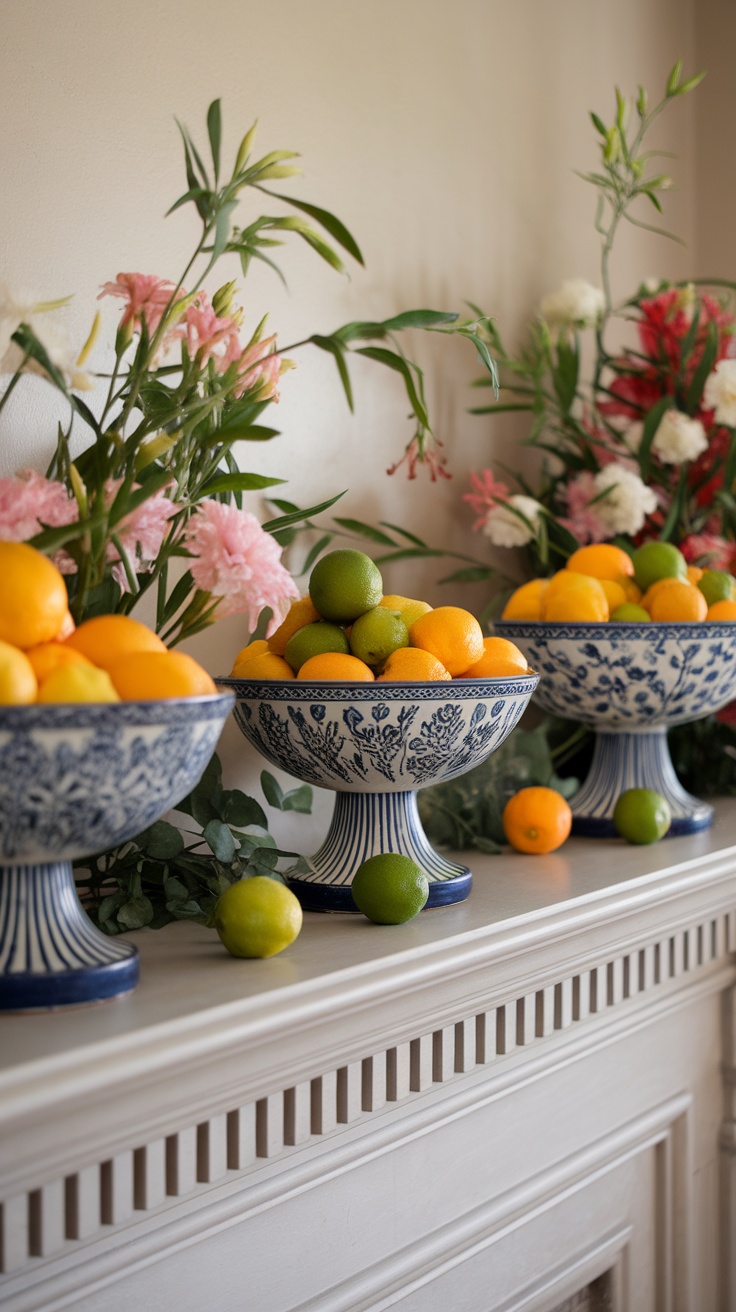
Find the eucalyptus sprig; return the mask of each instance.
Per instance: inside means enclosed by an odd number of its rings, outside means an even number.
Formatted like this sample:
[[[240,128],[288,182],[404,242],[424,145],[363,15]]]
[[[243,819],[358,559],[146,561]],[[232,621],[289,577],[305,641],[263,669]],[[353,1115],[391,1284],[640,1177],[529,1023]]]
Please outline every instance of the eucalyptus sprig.
[[[192,920],[208,924],[218,898],[233,881],[258,875],[281,880],[279,861],[285,857],[292,866],[299,854],[280,850],[268,830],[267,817],[259,801],[237,789],[223,789],[221,763],[215,754],[192,792],[176,806],[177,825],[165,820],[158,821],[133,840],[94,858],[86,858],[76,863],[76,883],[87,912],[105,933],[113,935],[148,926],[156,929],[174,920]],[[267,803],[276,810],[311,813],[312,791],[306,784],[285,792],[274,777],[264,770],[260,780]]]

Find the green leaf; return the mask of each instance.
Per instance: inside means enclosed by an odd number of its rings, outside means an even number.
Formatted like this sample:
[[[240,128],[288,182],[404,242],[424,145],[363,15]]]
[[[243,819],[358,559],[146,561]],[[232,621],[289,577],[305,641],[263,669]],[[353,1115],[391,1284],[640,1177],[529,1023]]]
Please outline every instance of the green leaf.
[[[669,396],[661,397],[649,411],[643,425],[641,441],[637,452],[642,479],[646,482],[650,474],[652,466],[651,453],[651,448],[653,440],[665,411],[673,406],[673,398]]]
[[[235,840],[228,826],[219,819],[212,819],[204,827],[203,836],[210,847],[215,857],[224,864],[229,865],[234,859],[237,849]]]
[[[280,785],[273,775],[266,771],[261,772],[260,780],[264,795],[269,805],[279,810],[283,810],[283,791]]]
[[[153,917],[153,906],[149,898],[144,894],[139,894],[124,902],[117,912],[117,921],[128,930],[138,929],[150,923]]]
[[[677,90],[678,85],[682,70],[683,62],[681,57],[676,62],[671,71],[668,78],[666,88],[666,94],[669,96],[674,94]]]
[[[417,389],[410,365],[404,357],[396,353],[380,347],[358,347],[357,353],[385,366],[398,373],[403,377],[407,395],[413,411],[424,428],[430,430],[429,420],[424,402]],[[416,372],[421,380],[421,371],[414,365]]]
[[[258,801],[240,790],[223,790],[219,806],[219,814],[223,822],[230,826],[241,828],[254,825],[263,827],[267,826],[266,816]]]
[[[418,546],[424,548],[427,544],[420,538],[407,530],[388,522],[381,521],[384,527],[390,529],[404,538]]]
[[[719,335],[716,323],[712,319],[707,324],[706,340],[701,358],[695,371],[688,389],[686,403],[688,411],[692,414],[699,408],[706,380],[713,369],[718,351]]]
[[[352,387],[346,362],[344,347],[336,338],[316,334],[311,336],[309,340],[320,349],[331,354],[335,361],[351,413],[354,409]]]
[[[180,830],[166,821],[161,820],[153,824],[139,837],[138,841],[148,856],[165,861],[175,858],[184,848],[184,840]]]
[[[381,545],[396,546],[395,541],[385,533],[373,526],[352,518],[335,518],[334,522],[348,532],[357,534]]]
[[[264,530],[272,533],[300,522],[329,508],[345,495],[344,491],[331,498],[317,505],[304,510],[299,510],[283,515],[279,518],[268,521],[262,525]]]
[[[207,115],[207,127],[212,155],[215,184],[217,186],[219,175],[221,139],[221,107],[220,100],[216,99],[210,104]]]
[[[312,204],[270,191],[266,194],[272,195],[291,206],[308,214],[319,222],[332,237],[360,264],[364,265],[362,254],[355,240],[342,222],[330,212]]]
[[[256,490],[282,484],[287,480],[249,473],[238,473],[236,474],[222,474],[214,477],[203,485],[201,490],[203,496],[213,496],[219,493],[241,491]]]
[[[312,788],[308,785],[304,784],[297,788],[289,791],[283,795],[283,810],[306,814],[311,814],[313,794]]]
[[[591,111],[590,116],[592,122],[599,134],[605,138],[607,134],[607,129],[604,123],[596,113]]]

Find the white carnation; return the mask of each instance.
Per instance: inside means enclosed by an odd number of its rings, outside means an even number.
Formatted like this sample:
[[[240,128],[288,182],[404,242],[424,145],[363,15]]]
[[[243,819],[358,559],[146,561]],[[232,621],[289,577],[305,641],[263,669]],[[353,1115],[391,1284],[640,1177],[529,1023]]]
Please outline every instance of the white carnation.
[[[708,443],[704,427],[700,420],[690,417],[676,409],[667,409],[662,417],[652,441],[652,449],[664,463],[676,465],[696,459],[707,447]]]
[[[732,427],[736,426],[736,359],[723,359],[718,362],[706,381],[703,394],[703,402],[706,409],[715,409],[715,422]]]
[[[540,315],[552,326],[567,326],[574,325],[583,327],[594,326],[598,321],[605,307],[605,299],[603,291],[581,278],[565,280],[558,290],[544,298],[540,307]]]
[[[656,510],[657,502],[655,494],[642,480],[638,474],[621,464],[610,463],[595,475],[594,483],[598,493],[606,493],[594,505],[600,519],[610,536],[618,534],[636,535],[644,525],[646,516]]]
[[[532,498],[522,495],[516,494],[509,497],[507,502],[495,506],[488,514],[483,530],[494,545],[508,548],[525,546],[537,536],[541,520],[542,508],[539,502]]]

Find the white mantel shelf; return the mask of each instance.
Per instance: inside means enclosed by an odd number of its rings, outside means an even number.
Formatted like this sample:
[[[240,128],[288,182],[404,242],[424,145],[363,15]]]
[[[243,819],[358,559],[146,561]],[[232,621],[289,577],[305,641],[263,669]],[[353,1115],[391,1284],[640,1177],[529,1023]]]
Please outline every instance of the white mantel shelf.
[[[133,935],[141,954],[141,983],[129,997],[95,1007],[0,1019],[0,1198],[4,1203],[0,1304],[8,1310],[201,1308],[214,1279],[218,1309],[330,1311],[400,1306],[408,1312],[526,1309],[547,1312],[603,1272],[616,1309],[736,1312],[736,1260],[726,1241],[736,1220],[733,995],[736,936],[736,802],[720,801],[711,830],[645,847],[577,838],[547,857],[462,855],[474,870],[473,892],[464,904],[425,913],[403,926],[377,927],[359,917],[306,914],[301,936],[285,953],[265,961],[229,958],[212,932],[187,922]],[[377,1162],[400,1162],[416,1186],[400,1206],[395,1181],[386,1195]],[[275,1275],[266,1255],[287,1233],[299,1273]],[[245,1261],[250,1301],[242,1301],[230,1276],[207,1275],[208,1256],[235,1271]],[[344,1261],[345,1208],[361,1210],[374,1203]],[[638,1214],[648,1190],[662,1214],[655,1246]],[[176,1304],[155,1293],[175,1280]],[[487,1145],[493,1144],[494,1170],[482,1165]],[[543,1213],[559,1239],[545,1238]],[[464,1160],[462,1182],[452,1169]]]

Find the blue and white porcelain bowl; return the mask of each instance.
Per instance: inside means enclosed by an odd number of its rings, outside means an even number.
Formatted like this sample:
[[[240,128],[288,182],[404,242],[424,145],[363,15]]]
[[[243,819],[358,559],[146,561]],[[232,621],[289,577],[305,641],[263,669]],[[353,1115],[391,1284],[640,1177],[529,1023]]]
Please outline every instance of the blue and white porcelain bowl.
[[[429,907],[458,901],[467,896],[472,882],[470,871],[435,852],[424,834],[417,811],[416,792],[421,787],[458,776],[477,765],[498,748],[517,723],[538,682],[535,673],[511,679],[465,680],[419,683],[321,683],[297,680],[251,681],[233,678],[217,679],[218,685],[232,689],[236,696],[235,717],[242,732],[267,760],[303,781],[337,792],[332,826],[320,850],[290,876],[290,884],[306,908],[326,910],[355,910],[349,886],[354,873],[366,858],[387,851],[409,855],[426,871],[430,884]]]
[[[559,623],[499,621],[493,630],[517,644],[541,676],[535,700],[545,711],[586,724],[596,730],[594,758],[587,780],[572,801],[574,832],[613,835],[612,810],[621,791],[633,786],[650,787],[666,796],[674,816],[670,834],[693,832],[712,823],[712,808],[687,794],[678,781],[667,749],[666,728],[699,719],[719,710],[736,697],[736,623]]]
[[[130,991],[138,980],[138,951],[124,939],[109,938],[96,929],[78,902],[70,860],[97,853],[133,837],[162,816],[193,788],[211,757],[234,699],[229,694],[161,701],[0,707],[0,1010],[44,1008],[103,1000]]]

